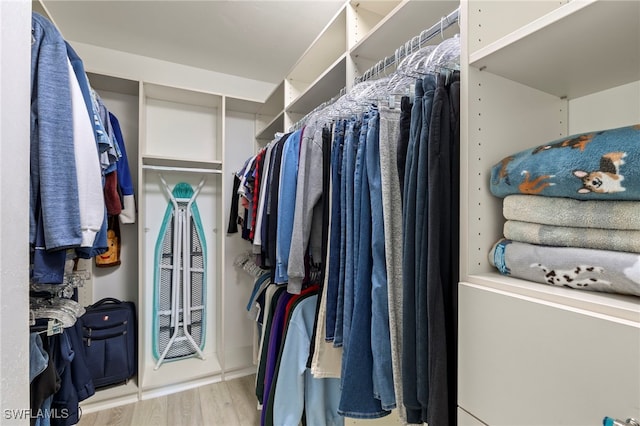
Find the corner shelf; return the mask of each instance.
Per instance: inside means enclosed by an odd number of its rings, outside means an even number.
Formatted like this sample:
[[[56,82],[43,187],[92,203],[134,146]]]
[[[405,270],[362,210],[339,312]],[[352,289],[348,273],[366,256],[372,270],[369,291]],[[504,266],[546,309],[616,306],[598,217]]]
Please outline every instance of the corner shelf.
[[[269,140],[273,139],[275,133],[284,129],[284,88],[285,84],[283,79],[273,90],[257,113],[256,118],[256,139],[261,140]]]
[[[272,140],[276,132],[283,131],[284,127],[284,110],[281,110],[265,127],[256,134],[256,139],[263,140]]]
[[[321,75],[302,93],[286,107],[286,111],[304,115],[323,102],[338,94],[338,92],[346,85],[346,54],[343,54]]]
[[[234,111],[247,113],[252,114],[257,114],[263,106],[263,103],[256,101],[248,99],[235,98],[231,97],[225,97],[225,111]]]

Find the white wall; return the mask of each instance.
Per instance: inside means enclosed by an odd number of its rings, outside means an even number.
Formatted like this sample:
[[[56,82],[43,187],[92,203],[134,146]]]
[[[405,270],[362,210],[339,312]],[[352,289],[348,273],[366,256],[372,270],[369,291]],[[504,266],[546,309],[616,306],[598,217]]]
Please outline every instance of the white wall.
[[[146,82],[220,94],[235,97],[263,102],[275,87],[275,84],[253,80],[156,59],[100,47],[75,41],[69,41],[83,61],[88,72],[92,72],[137,80],[142,80]]]
[[[31,17],[31,3],[27,0],[0,1],[0,63],[4,65],[0,71],[0,293],[0,425],[29,425],[28,411],[25,418],[17,420],[19,416],[7,410],[29,409],[28,356],[29,352],[28,337],[28,264],[29,260],[28,235],[29,181],[29,143],[30,41],[29,32]]]

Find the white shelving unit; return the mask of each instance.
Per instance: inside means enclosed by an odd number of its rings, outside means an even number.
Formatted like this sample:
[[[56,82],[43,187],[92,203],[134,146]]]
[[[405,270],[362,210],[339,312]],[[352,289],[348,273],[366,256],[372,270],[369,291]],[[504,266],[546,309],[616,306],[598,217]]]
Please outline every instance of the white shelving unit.
[[[250,248],[244,241],[226,235],[226,231],[233,178],[232,174],[255,149],[254,140],[259,113],[265,105],[261,102],[121,77],[89,72],[90,82],[119,120],[125,137],[130,168],[134,182],[138,211],[137,224],[121,226],[123,243],[121,253],[122,265],[116,269],[94,269],[91,283],[83,292],[83,300],[94,301],[106,296],[135,301],[138,310],[139,354],[138,374],[125,385],[100,390],[92,397],[82,403],[83,411],[89,412],[163,395],[222,380],[228,375],[233,377],[253,372],[251,320],[244,315],[246,300],[252,284],[250,276],[233,266],[234,257]],[[161,187],[160,172],[171,187],[180,182],[186,182],[195,187],[203,175],[207,181],[196,200],[203,224],[207,249],[207,290],[204,359],[194,358],[164,363],[155,371],[156,360],[153,356],[152,339],[155,246],[168,201]]]
[[[341,90],[352,86],[354,78],[362,74],[378,61],[394,53],[397,48],[450,13],[459,5],[458,1],[448,0],[426,1],[415,0],[391,1],[354,1],[344,4],[287,74],[281,84],[276,87],[259,112],[256,139],[259,145],[263,145],[273,139],[276,132],[287,131],[294,124],[317,106],[337,95]],[[449,37],[458,32],[458,27],[454,26],[444,31],[443,38]],[[431,43],[439,43],[440,39],[434,39]]]
[[[459,403],[461,424],[502,424],[597,424],[604,416],[640,418],[640,302],[635,297],[586,292],[542,285],[500,275],[488,262],[488,250],[502,235],[502,201],[492,196],[488,188],[491,167],[507,155],[571,134],[640,123],[640,3],[619,1],[576,1],[568,2],[510,2],[472,1],[462,3],[462,39],[461,210],[461,281],[459,292]],[[585,32],[585,27],[602,29]]]

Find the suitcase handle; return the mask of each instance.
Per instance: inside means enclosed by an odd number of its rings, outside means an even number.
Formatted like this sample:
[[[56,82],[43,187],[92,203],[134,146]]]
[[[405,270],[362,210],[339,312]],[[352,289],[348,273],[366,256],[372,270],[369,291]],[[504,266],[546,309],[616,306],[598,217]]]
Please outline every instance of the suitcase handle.
[[[95,308],[99,306],[103,305],[107,303],[111,303],[118,304],[122,303],[121,301],[115,298],[107,297],[106,297],[91,305],[90,306],[91,308]]]

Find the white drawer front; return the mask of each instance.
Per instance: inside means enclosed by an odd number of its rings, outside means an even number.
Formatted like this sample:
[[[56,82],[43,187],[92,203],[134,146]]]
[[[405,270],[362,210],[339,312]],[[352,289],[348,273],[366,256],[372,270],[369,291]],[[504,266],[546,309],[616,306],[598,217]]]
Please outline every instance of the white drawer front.
[[[564,307],[533,299],[463,283],[459,292],[459,406],[491,426],[504,425],[599,425],[605,415],[621,418],[633,417],[640,418],[640,324]]]

